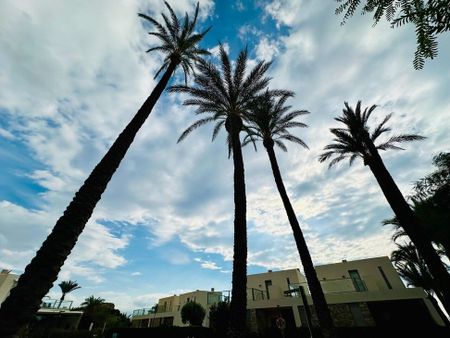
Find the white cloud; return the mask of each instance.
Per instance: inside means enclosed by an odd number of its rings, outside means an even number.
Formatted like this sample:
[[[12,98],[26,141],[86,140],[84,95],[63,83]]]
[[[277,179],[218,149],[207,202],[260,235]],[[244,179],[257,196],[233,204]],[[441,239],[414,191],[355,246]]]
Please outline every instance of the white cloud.
[[[275,41],[271,41],[266,37],[262,37],[259,41],[258,45],[257,45],[255,50],[257,59],[261,60],[270,61],[276,56],[279,54],[279,44]]]
[[[200,266],[205,269],[214,270],[221,270],[222,268],[218,266],[217,265],[215,262],[210,261],[201,259],[202,258],[195,258],[194,260],[200,263]]]

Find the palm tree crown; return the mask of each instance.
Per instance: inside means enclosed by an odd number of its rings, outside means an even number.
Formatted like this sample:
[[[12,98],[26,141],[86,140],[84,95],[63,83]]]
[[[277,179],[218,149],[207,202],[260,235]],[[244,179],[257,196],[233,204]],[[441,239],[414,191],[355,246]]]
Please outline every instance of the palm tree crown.
[[[81,288],[77,282],[69,280],[70,281],[62,281],[62,282],[58,284],[63,294],[64,295],[77,289]]]
[[[237,117],[237,121],[240,121],[240,128],[243,128],[242,121],[249,109],[251,102],[256,95],[267,86],[269,79],[265,74],[271,64],[261,60],[246,76],[246,71],[248,55],[247,49],[242,50],[239,54],[233,71],[229,56],[221,44],[219,50],[221,65],[220,69],[210,61],[200,60],[197,66],[199,73],[195,75],[194,80],[195,86],[179,85],[171,87],[170,91],[190,94],[191,98],[184,101],[184,105],[189,106],[198,106],[194,113],[200,115],[200,114],[209,113],[213,115],[198,120],[185,130],[177,141],[180,142],[194,130],[203,125],[210,122],[216,122],[212,137],[213,141],[223,125],[230,132],[230,124],[232,119]]]
[[[243,146],[255,140],[262,140],[265,146],[275,144],[284,151],[288,151],[283,141],[290,141],[298,144],[306,148],[309,148],[304,141],[290,133],[288,129],[294,127],[308,127],[305,123],[294,121],[297,117],[310,113],[307,110],[301,110],[289,111],[291,106],[285,105],[287,99],[294,96],[293,92],[285,90],[277,90],[273,91],[266,90],[263,94],[258,96],[252,103],[247,118],[249,125],[247,131],[247,135],[244,140]]]
[[[329,167],[349,157],[350,165],[359,157],[363,159],[365,165],[367,165],[373,157],[376,150],[387,150],[389,149],[399,150],[403,149],[397,145],[400,143],[425,139],[424,137],[413,134],[404,134],[390,137],[388,140],[382,142],[377,145],[374,144],[382,134],[388,132],[392,129],[386,126],[393,114],[387,115],[380,124],[379,123],[371,133],[368,123],[369,118],[377,106],[373,105],[369,108],[365,108],[363,112],[361,110],[361,101],[358,101],[355,111],[345,101],[345,106],[342,116],[335,118],[335,120],[344,124],[345,128],[331,128],[330,131],[335,135],[334,142],[324,148],[326,151],[320,155],[319,159],[320,163],[330,159]]]
[[[104,304],[106,300],[100,297],[95,297],[92,295],[85,299],[85,301],[80,305],[83,307],[93,307]]]
[[[140,13],[137,15],[149,21],[156,27],[157,31],[148,33],[158,38],[163,44],[148,49],[147,52],[158,51],[162,52],[165,56],[163,64],[154,77],[156,78],[160,72],[168,68],[171,62],[181,65],[185,78],[185,82],[187,82],[187,77],[193,70],[193,62],[197,62],[201,59],[202,55],[206,55],[210,54],[207,50],[199,48],[197,44],[211,28],[207,29],[201,33],[197,33],[194,31],[197,20],[199,9],[199,2],[197,4],[194,17],[191,21],[188,14],[186,12],[183,23],[177,16],[169,4],[164,2],[170,13],[170,18],[162,12],[161,14],[165,23],[163,25],[150,16]]]

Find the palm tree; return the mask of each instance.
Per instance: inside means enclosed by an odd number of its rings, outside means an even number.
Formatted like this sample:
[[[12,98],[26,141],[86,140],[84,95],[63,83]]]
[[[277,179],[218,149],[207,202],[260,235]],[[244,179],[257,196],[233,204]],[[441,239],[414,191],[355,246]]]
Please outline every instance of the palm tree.
[[[81,302],[81,306],[87,308],[92,308],[97,307],[100,305],[106,304],[105,303],[105,299],[104,299],[100,297],[95,297],[92,295],[85,299],[85,300],[82,304]]]
[[[157,75],[164,69],[164,73],[155,88],[130,122],[121,133],[108,151],[89,176],[77,193],[31,262],[26,268],[17,285],[2,305],[0,312],[0,336],[5,337],[15,335],[18,330],[29,322],[39,307],[40,301],[52,286],[61,268],[77,241],[107,185],[133,141],[135,136],[151,112],[153,108],[169,81],[176,68],[180,65],[186,76],[193,70],[193,62],[200,60],[202,55],[209,54],[206,50],[200,49],[197,45],[209,30],[196,34],[195,29],[199,8],[198,3],[196,8],[194,17],[191,21],[186,13],[183,23],[176,16],[169,4],[165,3],[170,13],[170,19],[163,14],[164,26],[151,17],[141,13],[139,16],[149,21],[155,26],[157,31],[149,33],[160,39],[163,44],[151,48],[147,51],[161,51],[165,56],[164,62]]]
[[[434,296],[435,294],[442,302],[443,298],[441,292],[436,287],[435,282],[428,269],[425,262],[418,252],[414,245],[411,243],[406,244],[397,244],[397,250],[393,251],[391,255],[391,260],[399,274],[408,284],[408,286],[422,287],[426,293],[428,298],[436,309],[447,326],[449,326],[450,322],[440,308]]]
[[[198,72],[194,78],[194,86],[181,85],[172,87],[170,91],[190,94],[191,98],[184,101],[184,105],[197,107],[195,114],[209,114],[209,116],[200,119],[194,123],[183,132],[178,140],[180,142],[195,129],[210,122],[215,123],[212,139],[215,139],[223,125],[228,133],[228,144],[229,154],[233,153],[234,175],[234,203],[235,207],[234,220],[234,253],[232,281],[231,317],[229,335],[233,337],[243,337],[246,327],[246,272],[247,250],[246,211],[246,198],[245,189],[244,166],[241,148],[240,133],[244,127],[243,120],[252,99],[267,86],[269,79],[264,75],[271,64],[261,61],[246,75],[248,54],[246,48],[240,52],[233,70],[229,57],[223,47],[220,46],[220,57],[221,69],[212,63],[203,60],[198,63]]]
[[[62,281],[62,282],[58,284],[61,289],[62,293],[58,307],[59,308],[65,298],[66,294],[71,292],[77,289],[81,288],[76,281],[72,281],[70,280],[68,281]]]
[[[448,206],[442,207],[434,202],[434,198],[424,199],[417,197],[412,197],[410,206],[425,227],[422,231],[425,231],[428,239],[431,242],[444,250],[445,255],[450,259],[450,230],[448,226],[449,222],[448,221],[449,215]],[[395,230],[392,238],[394,242],[401,237],[406,236],[406,233],[398,221],[397,217],[390,218],[383,221],[383,225],[393,225]]]
[[[311,294],[321,328],[325,337],[332,335],[333,325],[332,318],[326,302],[325,297],[316,273],[307,244],[295,213],[285,188],[274,150],[275,145],[284,151],[288,151],[283,141],[288,141],[293,142],[305,148],[308,148],[304,141],[290,133],[289,129],[295,127],[307,127],[307,125],[294,119],[310,112],[303,110],[288,111],[292,107],[285,105],[286,100],[295,94],[289,91],[281,91],[271,92],[267,90],[263,95],[258,96],[251,106],[251,110],[247,117],[250,124],[248,128],[248,133],[243,144],[245,145],[256,140],[261,140],[267,152],[276,184],[289,220]]]
[[[329,168],[342,160],[349,158],[351,164],[359,157],[369,167],[376,179],[386,199],[390,205],[399,222],[425,261],[430,272],[435,279],[437,287],[443,294],[443,304],[447,311],[450,312],[450,276],[436,251],[428,240],[420,221],[409,206],[383,162],[378,150],[401,149],[398,144],[410,141],[422,140],[424,137],[412,134],[393,136],[377,145],[374,144],[381,135],[392,130],[386,125],[393,114],[387,115],[379,125],[371,132],[367,123],[376,106],[374,105],[361,111],[361,102],[359,101],[354,111],[346,101],[342,116],[334,119],[344,124],[345,128],[335,128],[329,129],[335,137],[334,142],[326,146],[325,152],[319,156],[320,163],[330,159]]]

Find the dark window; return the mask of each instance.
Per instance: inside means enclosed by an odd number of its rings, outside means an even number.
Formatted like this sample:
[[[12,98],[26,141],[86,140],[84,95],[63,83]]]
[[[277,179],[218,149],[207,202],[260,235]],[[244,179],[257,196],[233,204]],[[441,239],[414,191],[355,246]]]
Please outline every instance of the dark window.
[[[360,292],[363,291],[368,291],[364,282],[361,278],[359,274],[358,270],[349,270],[349,272],[350,278],[351,278],[356,291]]]
[[[392,289],[392,287],[383,270],[381,266],[378,266],[378,270],[379,270],[388,288],[388,289]]]
[[[349,303],[350,310],[351,312],[356,326],[364,326],[366,325],[365,321],[360,305],[357,303],[351,303],[350,305]]]
[[[289,290],[290,283],[290,279],[287,277],[286,279],[288,287]]]
[[[269,286],[273,285],[272,284],[272,281],[270,280],[265,280],[265,285],[267,297],[267,299],[270,299]]]

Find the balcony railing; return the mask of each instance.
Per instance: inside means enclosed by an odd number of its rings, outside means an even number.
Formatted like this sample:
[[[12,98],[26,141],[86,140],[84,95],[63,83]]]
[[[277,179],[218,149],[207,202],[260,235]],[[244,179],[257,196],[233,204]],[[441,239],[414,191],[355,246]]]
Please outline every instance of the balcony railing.
[[[73,302],[73,301],[64,300],[61,302],[60,300],[48,298],[47,297],[42,300],[40,308],[45,309],[53,309],[70,310],[72,306]]]
[[[132,317],[143,316],[149,314],[154,314],[155,312],[155,308],[141,308],[143,309],[139,309],[133,310]]]
[[[365,281],[361,279],[357,280],[354,280],[350,278],[341,278],[337,279],[331,279],[321,280],[320,283],[324,294],[342,293],[353,292],[362,292],[368,290]],[[299,287],[302,286],[306,294],[310,294],[310,291],[306,281],[302,283],[294,283],[290,284],[288,290],[284,291],[284,295],[288,297],[301,297]]]
[[[253,288],[247,288],[247,300],[257,301],[267,299],[266,294],[265,296],[265,291],[259,289]]]

